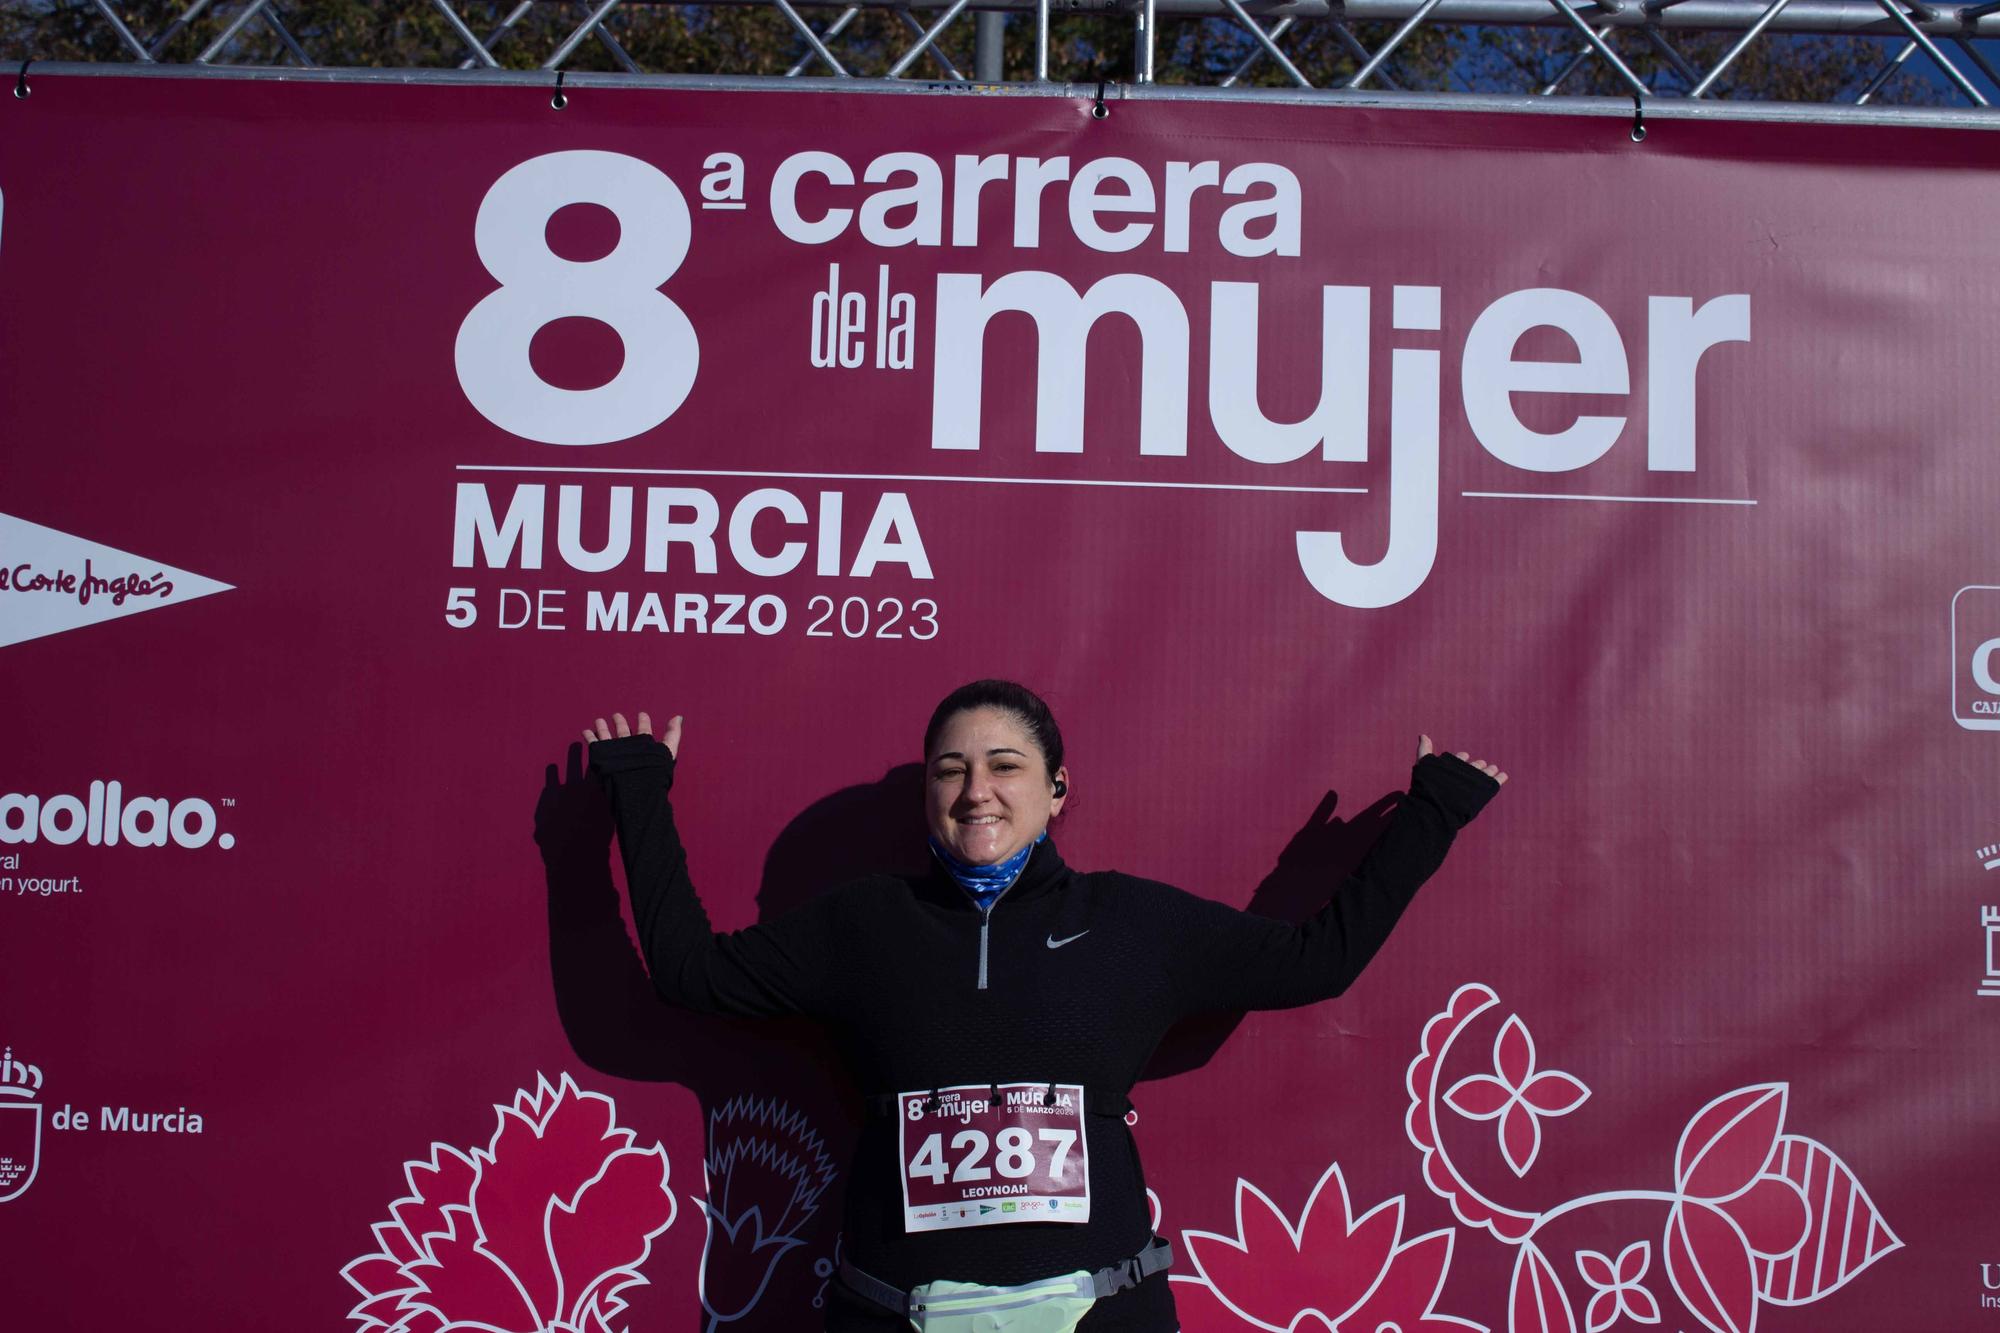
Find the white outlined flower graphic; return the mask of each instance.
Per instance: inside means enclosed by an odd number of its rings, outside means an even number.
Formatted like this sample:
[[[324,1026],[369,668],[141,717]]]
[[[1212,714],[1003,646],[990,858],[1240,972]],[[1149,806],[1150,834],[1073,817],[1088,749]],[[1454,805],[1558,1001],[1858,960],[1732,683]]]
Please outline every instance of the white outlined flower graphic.
[[[1590,1096],[1590,1090],[1574,1076],[1561,1070],[1535,1071],[1535,1043],[1518,1014],[1510,1016],[1494,1041],[1494,1074],[1474,1074],[1458,1081],[1445,1094],[1446,1103],[1459,1114],[1476,1120],[1499,1119],[1498,1133],[1503,1156],[1516,1177],[1524,1176],[1534,1163],[1541,1145],[1540,1117],[1565,1115],[1577,1108]]]
[[[1599,1252],[1586,1250],[1576,1252],[1578,1269],[1593,1291],[1586,1310],[1587,1333],[1598,1333],[1614,1324],[1622,1314],[1639,1323],[1652,1325],[1661,1321],[1659,1306],[1651,1294],[1640,1284],[1650,1265],[1650,1243],[1642,1240],[1633,1243],[1620,1252],[1615,1262]]]
[[[427,1159],[404,1163],[409,1194],[390,1205],[390,1217],[371,1229],[380,1250],[350,1262],[340,1272],[363,1298],[349,1313],[361,1333],[612,1333],[627,1307],[626,1292],[647,1284],[640,1270],[677,1211],[665,1151],[659,1144],[641,1148],[633,1131],[620,1127],[612,1099],[580,1088],[566,1072],[554,1084],[538,1074],[534,1089],[517,1091],[511,1105],[495,1105],[499,1125],[485,1147],[468,1151],[433,1142]]]

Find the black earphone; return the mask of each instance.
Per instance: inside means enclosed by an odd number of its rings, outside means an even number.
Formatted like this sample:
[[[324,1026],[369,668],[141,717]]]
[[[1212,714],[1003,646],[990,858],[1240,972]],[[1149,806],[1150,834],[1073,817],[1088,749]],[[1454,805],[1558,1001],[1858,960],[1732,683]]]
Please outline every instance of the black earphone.
[[[1065,781],[1061,779],[1057,779],[1054,784],[1052,796],[1059,798],[1065,796],[1067,792],[1067,785]]]

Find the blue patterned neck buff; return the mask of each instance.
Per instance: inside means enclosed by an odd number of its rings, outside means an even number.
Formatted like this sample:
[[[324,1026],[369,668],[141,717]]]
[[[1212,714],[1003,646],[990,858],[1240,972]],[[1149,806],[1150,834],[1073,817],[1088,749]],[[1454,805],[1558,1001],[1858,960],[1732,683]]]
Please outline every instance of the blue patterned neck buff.
[[[971,865],[957,859],[932,836],[929,841],[933,854],[950,875],[968,894],[983,911],[1015,882],[1025,868],[1035,846],[1047,838],[1046,828],[1034,842],[1002,861],[991,865]]]

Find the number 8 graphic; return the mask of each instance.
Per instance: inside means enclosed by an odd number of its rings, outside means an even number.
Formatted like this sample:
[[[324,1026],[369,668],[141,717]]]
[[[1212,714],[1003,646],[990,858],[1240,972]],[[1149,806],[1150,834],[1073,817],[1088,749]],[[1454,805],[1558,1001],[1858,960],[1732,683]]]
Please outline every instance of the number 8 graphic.
[[[691,240],[690,212],[678,187],[656,167],[625,154],[574,149],[532,158],[503,173],[481,201],[475,224],[475,246],[482,264],[500,285],[468,312],[455,341],[455,364],[461,387],[474,408],[495,425],[524,438],[557,445],[595,445],[627,439],[661,424],[683,403],[693,384],[699,361],[698,338],[684,311],[657,289],[679,269]],[[536,332],[555,319],[580,316],[601,320],[617,333],[623,345],[624,365],[610,382],[592,390],[568,390],[546,384],[530,365],[529,345]],[[611,211],[619,223],[619,241],[610,253],[595,261],[575,262],[556,255],[546,246],[546,224],[557,210],[577,203],[597,204]]]

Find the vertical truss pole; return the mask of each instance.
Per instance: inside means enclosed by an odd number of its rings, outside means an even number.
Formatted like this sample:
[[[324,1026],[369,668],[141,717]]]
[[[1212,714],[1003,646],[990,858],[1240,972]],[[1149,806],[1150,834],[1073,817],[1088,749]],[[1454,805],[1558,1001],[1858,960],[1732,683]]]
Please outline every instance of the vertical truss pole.
[[[998,83],[1004,80],[1004,38],[1006,15],[998,11],[981,11],[976,16],[975,39],[975,78],[982,83]]]
[[[848,69],[834,58],[834,54],[812,29],[812,25],[798,15],[788,0],[772,0],[779,10],[806,41],[806,45],[834,74],[834,78],[848,78]],[[826,36],[840,36],[840,32],[856,14],[861,14],[860,6],[855,6],[826,27]],[[803,59],[791,68],[785,78],[797,78],[806,65]]]
[[[484,44],[480,42],[459,16],[448,0],[432,0],[433,6],[442,14],[462,42],[472,51],[474,60],[488,69],[499,69],[499,64]]]
[[[1241,5],[1240,0],[1223,0],[1224,5],[1229,9],[1239,23],[1249,30],[1261,46],[1283,69],[1298,86],[1308,88],[1313,86],[1273,41],[1270,36]]]
[[[577,29],[568,36],[542,65],[542,69],[556,69],[574,52],[575,48],[593,32],[620,0],[602,0]]]
[[[1049,82],[1050,0],[1036,0],[1036,42],[1035,81],[1044,83]]]
[[[1706,95],[1720,77],[1788,4],[1790,0],[1774,0],[1747,31],[1735,42],[1719,61],[1686,95],[1690,100],[1698,100]]]
[[[1978,107],[1987,107],[1991,104],[1965,77],[1934,42],[1910,20],[1896,0],[1878,0],[1879,6],[1896,21],[1925,52],[1954,85]],[[1919,15],[1928,17],[1919,6]]]
[[[1877,73],[1866,86],[1856,100],[1855,105],[1866,105],[1873,96],[1899,71],[1901,67],[1917,49],[1917,44],[1912,41],[1906,43]]]
[[[1368,78],[1372,77],[1386,60],[1433,10],[1441,0],[1425,0],[1422,4],[1389,39],[1350,79],[1344,86],[1351,89],[1360,87]]]
[[[231,43],[241,30],[264,8],[268,0],[252,0],[225,28],[210,45],[197,56],[194,63],[207,64]]]
[[[1139,0],[1136,10],[1135,57],[1135,82],[1142,84],[1154,82],[1155,34],[1157,16],[1155,0]]]
[[[971,0],[955,0],[933,25],[922,33],[918,42],[907,50],[886,73],[885,78],[899,78],[925,49],[932,46],[939,34],[967,8]]]
[[[121,42],[132,52],[139,61],[146,63],[153,63],[154,59],[152,55],[123,22],[106,0],[94,0],[95,7],[112,26]]]
[[[1649,95],[1650,91],[1596,32],[1592,30],[1567,0],[1551,0],[1552,4],[1562,13],[1565,18],[1613,68],[1635,95],[1642,97]]]

